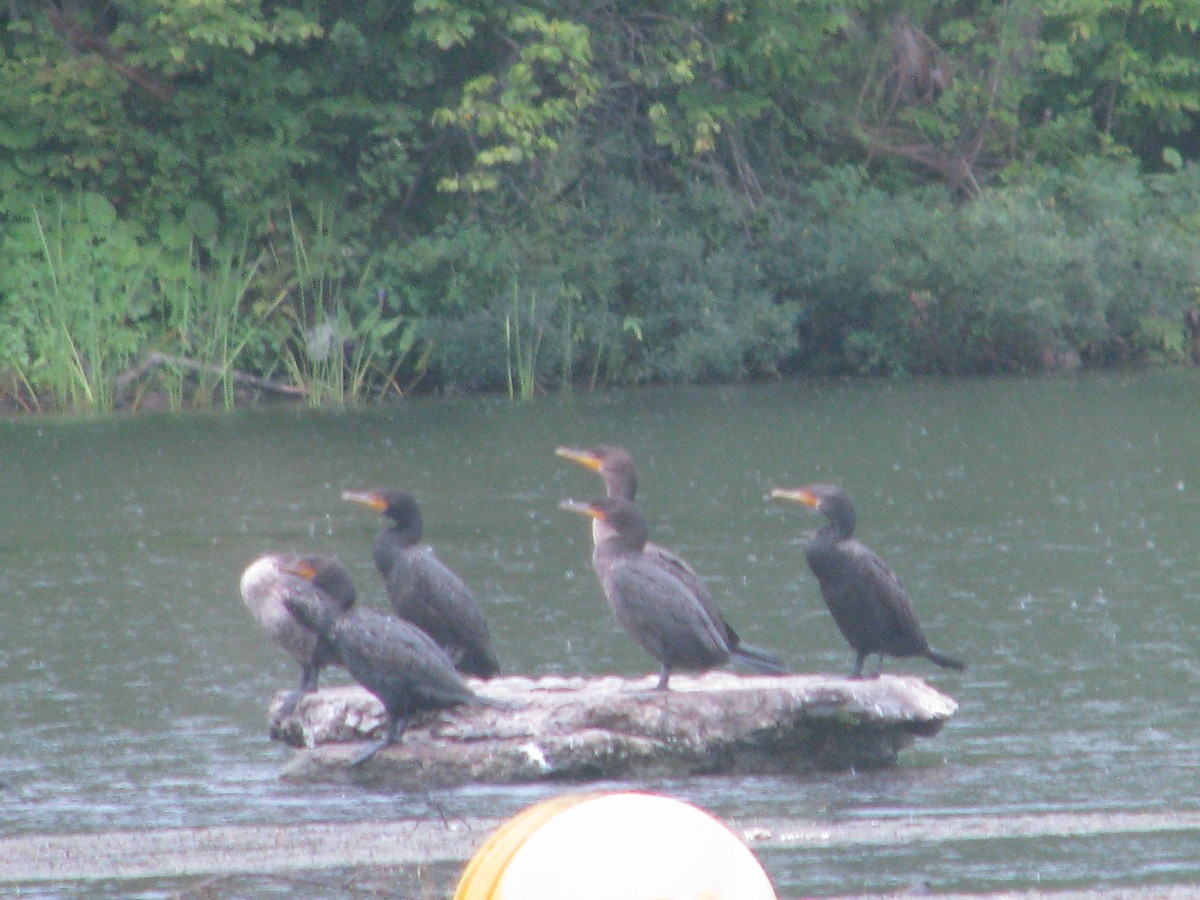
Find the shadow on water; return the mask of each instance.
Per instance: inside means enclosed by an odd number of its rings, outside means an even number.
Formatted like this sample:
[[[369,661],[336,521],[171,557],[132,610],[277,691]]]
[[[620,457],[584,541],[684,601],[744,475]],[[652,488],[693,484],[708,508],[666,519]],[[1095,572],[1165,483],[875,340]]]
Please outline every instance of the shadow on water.
[[[8,836],[239,824],[278,824],[508,815],[552,790],[471,788],[428,797],[284,784],[275,779],[288,751],[265,740],[265,703],[297,677],[292,663],[257,631],[239,601],[236,582],[244,565],[266,549],[329,549],[348,563],[368,604],[384,602],[368,555],[375,517],[337,498],[344,488],[397,484],[415,490],[424,505],[428,538],[476,590],[508,672],[646,673],[654,666],[610,622],[589,567],[587,526],[556,508],[561,499],[599,494],[598,479],[552,455],[558,444],[623,443],[638,459],[642,502],[655,540],[679,550],[700,570],[745,640],[777,649],[799,670],[848,671],[852,658],[824,609],[803,561],[803,539],[819,522],[800,507],[766,502],[771,486],[837,480],[850,490],[859,512],[859,532],[905,579],[931,641],[971,663],[962,676],[912,662],[891,662],[890,669],[919,672],[963,704],[943,734],[911,751],[896,770],[800,779],[704,780],[658,785],[726,816],[847,820],[859,817],[1176,812],[1200,810],[1200,728],[1191,705],[1197,692],[1196,538],[1200,533],[1198,377],[1192,370],[1047,379],[787,383],[745,387],[649,389],[512,403],[490,399],[422,400],[354,411],[271,410],[95,419],[17,419],[0,422],[6,468],[0,555],[0,693],[6,712],[0,762],[0,833]],[[1165,841],[1118,836],[1027,847],[981,840],[936,853],[903,845],[862,856],[835,848],[769,849],[764,857],[784,894],[896,890],[927,881],[937,889],[992,890],[1029,881],[1005,853],[1044,860],[1045,884],[1176,883],[1200,877]],[[1112,856],[1135,845],[1150,854],[1144,878],[1113,872]]]

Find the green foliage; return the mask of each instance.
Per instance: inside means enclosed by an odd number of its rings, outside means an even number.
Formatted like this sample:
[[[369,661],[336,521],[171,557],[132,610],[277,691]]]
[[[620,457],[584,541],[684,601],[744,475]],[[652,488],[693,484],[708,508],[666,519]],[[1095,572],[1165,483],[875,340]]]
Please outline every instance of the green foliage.
[[[140,190],[153,189],[158,216],[165,206],[181,216],[188,199],[218,204],[232,200],[232,191],[210,191],[221,183],[193,169],[211,159],[220,170],[219,158],[238,148],[252,151],[235,166],[243,178],[279,168],[276,160],[254,155],[255,142],[278,147],[289,135],[276,109],[287,111],[289,104],[275,102],[296,96],[296,80],[270,74],[272,55],[250,59],[259,47],[299,45],[320,35],[320,27],[292,9],[265,14],[259,2],[216,0],[174,5],[128,1],[123,3],[32,6],[26,18],[5,15],[6,38],[0,71],[2,118],[17,126],[0,139],[20,155],[2,177],[13,182],[99,190],[112,199],[137,206]],[[254,102],[265,86],[272,102]],[[210,78],[202,92],[195,89],[195,78]],[[302,130],[293,125],[290,137]]]
[[[797,304],[773,295],[761,273],[763,250],[754,229],[753,214],[735,198],[695,185],[673,198],[647,194],[628,182],[601,185],[603,195],[590,210],[599,211],[604,222],[617,217],[626,228],[621,240],[613,243],[605,261],[615,278],[611,313],[622,322],[621,344],[625,355],[614,374],[622,381],[724,381],[772,374],[780,357],[793,345]],[[636,335],[623,327],[630,321],[637,322]]]
[[[391,312],[367,289],[347,290],[341,243],[321,215],[314,217],[311,234],[291,215],[284,245],[287,257],[265,250],[254,254],[247,239],[202,251],[194,234],[180,225],[163,231],[156,242],[148,241],[97,194],[80,194],[71,199],[32,206],[26,219],[14,218],[0,243],[0,368],[9,397],[34,408],[103,411],[142,395],[156,386],[174,407],[218,402],[229,408],[237,401],[237,379],[252,376],[279,379],[317,404],[377,397],[402,390],[397,377],[401,369],[419,373],[423,365],[418,323]]]
[[[672,0],[644,5],[510,0],[322,3],[305,0],[81,0],[54,4],[10,3],[0,15],[0,363],[9,395],[54,407],[103,408],[121,400],[124,379],[156,351],[167,361],[143,390],[166,390],[172,403],[234,403],[242,374],[285,382],[320,403],[394,394],[411,386],[532,392],[611,383],[768,377],[778,370],[863,373],[1008,371],[1040,368],[1062,351],[1098,365],[1183,354],[1182,311],[1197,302],[1197,162],[1200,157],[1200,26],[1193,0],[969,3],[802,0]]]
[[[373,296],[363,284],[348,290],[341,241],[325,213],[319,209],[306,233],[293,210],[289,209],[288,245],[291,253],[288,281],[281,295],[291,300],[284,313],[292,327],[279,355],[290,382],[303,387],[311,405],[315,406],[401,392],[396,376],[402,367],[420,365],[409,357],[418,350],[419,331],[415,322],[387,312],[381,296]]]
[[[440,184],[446,190],[490,191],[499,185],[498,167],[532,162],[559,149],[560,135],[594,99],[599,83],[591,68],[592,52],[587,29],[569,21],[548,18],[540,12],[526,9],[505,17],[504,27],[519,48],[502,72],[480,74],[465,82],[457,106],[436,111],[433,119],[438,124],[459,126],[484,145],[476,152],[473,166],[465,174],[445,177]],[[437,30],[438,41],[444,44],[449,33],[466,35],[466,31]]]
[[[792,345],[796,304],[771,297],[758,272],[761,255],[748,213],[736,200],[697,185],[671,199],[647,192],[628,180],[605,180],[592,185],[578,204],[557,203],[542,230],[516,231],[504,219],[458,228],[445,238],[417,241],[403,253],[404,265],[392,267],[397,288],[387,285],[391,296],[404,296],[408,313],[426,318],[425,332],[433,343],[429,374],[435,384],[475,389],[508,389],[514,394],[529,394],[536,385],[677,380],[726,380],[772,373],[780,356]]]
[[[1182,326],[1183,311],[1200,300],[1200,171],[1195,165],[1183,171],[1140,177],[1132,165],[1094,161],[1065,177],[1056,194],[1066,227],[1087,244],[1094,263],[1103,312],[1103,328],[1094,329],[1085,348],[1097,362],[1117,362],[1145,354],[1182,356],[1182,339],[1175,330]]]
[[[50,202],[31,206],[25,218],[11,223],[0,247],[0,269],[0,371],[6,371],[31,403],[38,404],[43,391],[48,391],[57,407],[91,411],[110,410],[114,403],[113,380],[138,350],[150,312],[147,252],[133,229],[120,221],[109,202],[97,194],[80,194],[73,202]]]
[[[861,7],[852,14],[845,51],[828,58],[841,77],[817,89],[828,137],[852,147],[882,175],[933,179],[973,197],[1001,178],[1017,178],[1031,165],[1067,166],[1081,155],[1100,152],[1117,155],[1132,153],[1151,166],[1160,167],[1163,159],[1194,159],[1200,150],[1197,114],[1200,109],[1200,55],[1195,33],[1200,25],[1192,0],[1133,5],[1113,0],[1064,0],[1049,4],[1018,0],[1000,4],[892,3]]]
[[[991,192],[965,207],[949,204],[933,193],[887,196],[851,177],[815,186],[809,196],[809,214],[788,224],[805,238],[803,292],[808,312],[801,331],[806,343],[796,364],[819,371],[898,372],[984,372],[1041,369],[1066,347],[1097,364],[1182,352],[1182,312],[1196,301],[1200,280],[1200,228],[1186,218],[1188,207],[1200,200],[1196,171],[1143,179],[1129,166],[1106,163],[1037,187],[1015,186]]]
[[[382,215],[433,190],[438,172],[426,169],[426,145],[432,143],[433,86],[440,82],[436,57],[407,32],[407,16],[392,4],[326,5],[215,0],[177,5],[130,0],[118,4],[72,3],[69,12],[33,5],[24,14],[0,13],[0,165],[0,185],[7,195],[53,190],[96,190],[151,231],[182,222],[210,244],[221,234],[237,234],[284,216],[289,198],[356,204],[361,230],[368,231]]]
[[[1115,0],[1058,0],[1046,7],[1048,32],[1042,49],[1044,70],[1053,79],[1044,86],[1053,106],[1091,111],[1101,134],[1118,145],[1136,149],[1150,162],[1184,132],[1196,133],[1196,116],[1200,111],[1200,58],[1197,54],[1200,15],[1194,2],[1156,2],[1133,5]]]
[[[519,287],[514,285],[512,312],[505,317],[504,324],[506,364],[506,384],[508,396],[512,398],[518,396],[525,400],[533,397],[537,391],[538,358],[542,342],[545,336],[544,326],[538,321],[537,294],[530,296],[527,307],[522,304]]]

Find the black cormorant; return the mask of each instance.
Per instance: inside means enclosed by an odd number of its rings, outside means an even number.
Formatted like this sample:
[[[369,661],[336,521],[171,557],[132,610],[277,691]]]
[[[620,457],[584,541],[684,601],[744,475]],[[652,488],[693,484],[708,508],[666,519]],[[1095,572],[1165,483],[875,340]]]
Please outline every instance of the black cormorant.
[[[727,628],[719,614],[713,615],[683,580],[644,552],[647,536],[646,522],[634,502],[619,498],[604,498],[587,503],[563,502],[562,508],[603,521],[606,535],[593,552],[593,566],[611,610],[621,626],[641,647],[662,664],[657,690],[666,690],[672,671],[706,671],[734,659],[777,674],[782,667],[730,646]]]
[[[373,545],[373,558],[382,576],[391,603],[397,614],[421,628],[447,652],[460,672],[486,679],[500,673],[485,616],[461,578],[438,559],[430,546],[421,543],[423,525],[419,505],[411,493],[394,487],[369,491],[344,491],[341,498],[365,505],[392,520],[376,534]]]
[[[751,645],[743,644],[738,634],[725,620],[722,612],[694,568],[672,550],[647,540],[643,552],[646,563],[659,566],[683,583],[714,621],[719,622],[725,633],[725,640],[736,661],[770,674],[782,674],[788,669],[776,655]],[[633,459],[624,448],[611,444],[587,448],[558,447],[555,454],[597,472],[604,481],[607,497],[633,502],[636,496],[637,480]],[[614,530],[603,518],[593,518],[594,555]]]
[[[370,609],[350,608],[344,603],[323,601],[318,595],[333,591],[354,594],[349,575],[336,559],[324,555],[300,558],[286,570],[318,587],[320,591],[289,595],[284,602],[295,619],[332,646],[355,680],[379,699],[385,708],[387,719],[383,739],[368,746],[350,762],[356,766],[399,739],[413,714],[423,710],[440,709],[466,704],[503,706],[474,693],[455,669],[448,655],[424,631],[407,621]]]
[[[267,554],[257,559],[246,568],[241,578],[240,589],[244,602],[257,622],[289,653],[299,662],[301,669],[300,683],[297,689],[286,696],[279,712],[281,716],[289,715],[303,695],[317,690],[320,670],[326,666],[341,664],[338,655],[327,642],[322,641],[309,629],[301,625],[285,606],[286,597],[303,592],[313,593],[311,586],[288,573],[287,568],[298,561],[297,557],[285,554]],[[347,610],[353,603],[354,596],[343,593],[329,600]]]
[[[922,656],[940,666],[961,670],[965,664],[930,647],[923,633],[905,589],[897,575],[876,553],[852,537],[856,520],[854,508],[846,491],[837,485],[816,484],[800,489],[773,489],[770,497],[798,502],[817,510],[828,518],[828,523],[812,535],[806,545],[807,563],[818,581],[823,598],[841,632],[857,655],[851,677],[860,677],[865,660],[870,654],[879,654],[881,669],[884,655],[907,657]]]

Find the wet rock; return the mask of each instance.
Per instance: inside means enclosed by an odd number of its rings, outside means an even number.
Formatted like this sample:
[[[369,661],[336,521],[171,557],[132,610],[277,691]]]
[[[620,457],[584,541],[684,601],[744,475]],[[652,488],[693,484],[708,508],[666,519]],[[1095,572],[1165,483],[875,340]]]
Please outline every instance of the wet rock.
[[[358,687],[330,687],[303,698],[290,716],[278,717],[282,693],[273,704],[271,736],[300,749],[281,774],[291,780],[371,782],[406,788],[471,783],[512,783],[705,774],[765,774],[887,766],[918,737],[934,736],[957,708],[956,702],[916,677],[889,675],[863,681],[823,675],[747,676],[714,671],[701,676],[674,675],[668,692],[652,691],[656,678],[506,677],[473,683],[475,690],[512,708],[465,707],[418,716],[400,742],[359,767],[348,767],[360,742],[380,736],[384,718],[378,700]]]

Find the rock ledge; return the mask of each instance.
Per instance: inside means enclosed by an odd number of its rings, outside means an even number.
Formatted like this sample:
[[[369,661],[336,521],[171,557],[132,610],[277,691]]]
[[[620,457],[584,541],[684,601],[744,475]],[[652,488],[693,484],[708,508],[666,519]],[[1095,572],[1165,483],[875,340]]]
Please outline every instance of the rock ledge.
[[[382,708],[374,697],[356,686],[328,688],[303,698],[289,717],[276,717],[282,694],[273,703],[271,737],[301,749],[283,770],[282,777],[295,780],[385,783],[405,788],[480,783],[502,784],[704,774],[770,774],[887,766],[918,737],[935,736],[957,708],[957,703],[916,677],[888,675],[863,681],[823,675],[741,676],[724,671],[697,676],[674,675],[669,692],[652,691],[656,678],[509,676],[472,684],[479,693],[512,705],[510,710],[468,706],[418,717],[400,742],[358,768],[347,767],[360,742],[381,734]]]

